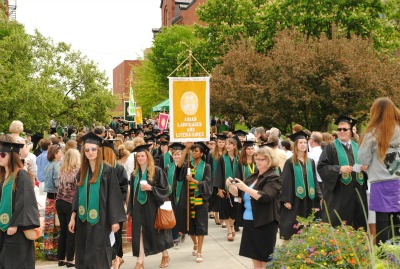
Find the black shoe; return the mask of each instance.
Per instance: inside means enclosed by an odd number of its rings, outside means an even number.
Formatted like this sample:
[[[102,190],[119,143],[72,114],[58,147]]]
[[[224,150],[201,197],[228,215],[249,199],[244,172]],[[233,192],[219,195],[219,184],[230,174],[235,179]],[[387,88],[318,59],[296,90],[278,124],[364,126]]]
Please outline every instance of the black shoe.
[[[46,260],[51,261],[59,261],[57,257],[52,255],[46,255]]]
[[[59,267],[67,265],[68,263],[64,261],[58,261],[58,266],[61,266]]]
[[[234,230],[237,232],[241,231],[240,230],[240,228],[238,227],[234,227]]]
[[[66,267],[70,268],[71,267],[75,268],[75,264],[71,263],[68,262],[66,265]]]

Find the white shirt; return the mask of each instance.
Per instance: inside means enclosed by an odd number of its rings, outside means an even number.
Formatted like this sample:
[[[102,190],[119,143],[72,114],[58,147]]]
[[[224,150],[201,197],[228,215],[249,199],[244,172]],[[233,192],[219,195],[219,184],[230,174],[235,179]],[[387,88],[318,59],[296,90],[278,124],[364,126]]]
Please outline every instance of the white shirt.
[[[313,159],[315,163],[315,167],[317,167],[320,156],[322,152],[322,150],[320,146],[316,146],[316,147],[311,148],[310,152],[308,154],[308,158]],[[318,172],[316,168],[316,173],[318,182],[322,182],[320,175],[319,176]]]
[[[132,152],[134,153],[131,153],[129,157],[128,157],[126,161],[123,165],[126,171],[128,176],[128,180],[130,180],[132,172],[134,171],[135,167],[135,158],[136,152]]]
[[[285,151],[286,153],[286,158],[288,159],[292,157],[293,156],[293,152],[289,150]]]

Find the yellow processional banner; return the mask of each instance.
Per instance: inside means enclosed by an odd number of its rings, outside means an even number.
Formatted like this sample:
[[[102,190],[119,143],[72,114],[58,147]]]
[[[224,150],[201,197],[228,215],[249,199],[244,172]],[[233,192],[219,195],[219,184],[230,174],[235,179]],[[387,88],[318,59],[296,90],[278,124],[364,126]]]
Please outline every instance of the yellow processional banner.
[[[170,142],[210,141],[210,129],[209,88],[209,77],[171,77],[169,78],[170,122]]]
[[[136,107],[136,113],[135,120],[136,124],[143,124],[142,114],[142,110],[141,107]]]

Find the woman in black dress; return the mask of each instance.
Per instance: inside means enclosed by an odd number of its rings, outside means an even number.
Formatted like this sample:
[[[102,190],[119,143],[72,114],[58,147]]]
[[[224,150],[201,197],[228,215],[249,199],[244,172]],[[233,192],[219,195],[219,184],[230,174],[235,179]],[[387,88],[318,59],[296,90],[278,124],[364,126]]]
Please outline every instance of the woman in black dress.
[[[307,217],[311,214],[313,208],[320,208],[320,200],[322,197],[317,180],[314,161],[307,158],[307,133],[300,131],[290,136],[290,137],[294,142],[294,152],[292,157],[286,161],[281,175],[283,187],[282,186],[281,203],[283,204],[281,214],[280,236],[285,240],[289,240],[293,234],[298,233],[294,226],[297,223],[296,216]]]
[[[23,165],[19,155],[19,150],[25,145],[16,143],[13,137],[9,135],[1,135],[0,138],[0,188],[1,193],[0,212],[0,269],[31,269],[35,268],[35,264],[34,241],[27,239],[23,231],[39,227],[39,215],[37,203],[32,182],[28,172],[23,169]]]
[[[278,162],[273,150],[267,147],[263,147],[256,151],[254,160],[258,171],[252,174],[244,180],[236,178],[227,178],[225,183],[231,195],[242,197],[241,209],[241,213],[243,217],[243,232],[240,247],[239,255],[253,259],[254,268],[266,268],[266,262],[269,260],[275,246],[277,231],[280,219],[279,208],[280,207],[279,196],[280,190],[282,185],[280,179],[275,170],[278,165]]]

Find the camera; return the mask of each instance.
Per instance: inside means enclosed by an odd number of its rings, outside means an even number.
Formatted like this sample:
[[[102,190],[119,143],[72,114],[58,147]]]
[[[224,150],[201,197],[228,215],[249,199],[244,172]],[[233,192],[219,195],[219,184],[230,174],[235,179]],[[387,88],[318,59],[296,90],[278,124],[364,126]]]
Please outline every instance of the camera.
[[[231,178],[230,180],[232,184],[233,184],[240,182],[236,179]]]

